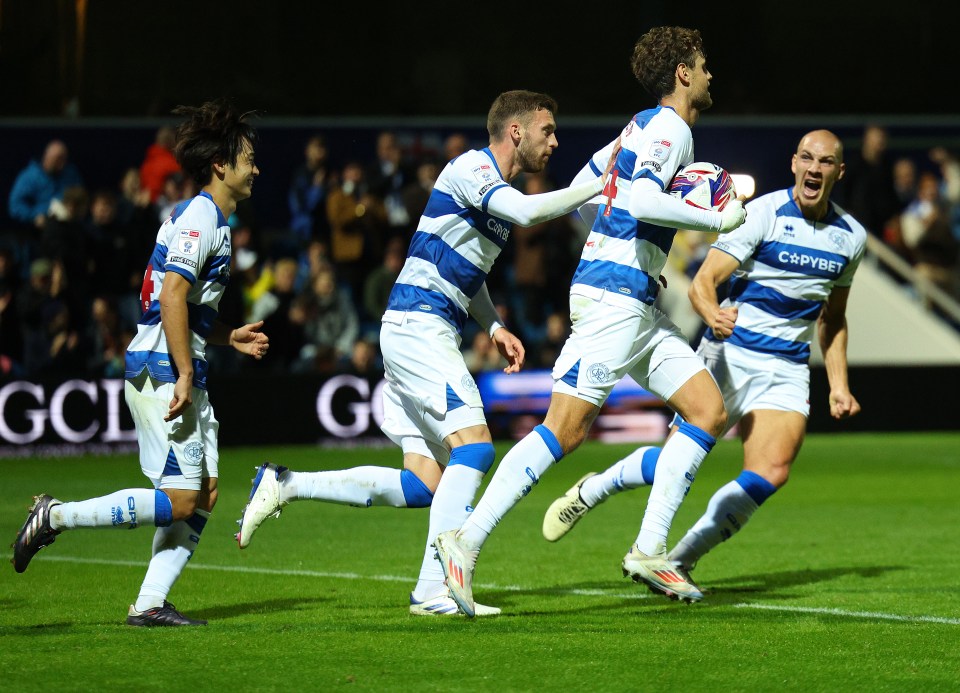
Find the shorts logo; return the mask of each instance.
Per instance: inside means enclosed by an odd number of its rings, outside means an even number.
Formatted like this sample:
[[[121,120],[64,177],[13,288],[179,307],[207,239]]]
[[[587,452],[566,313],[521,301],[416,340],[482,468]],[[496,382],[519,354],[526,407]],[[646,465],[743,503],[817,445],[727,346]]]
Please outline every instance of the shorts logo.
[[[473,393],[478,391],[478,388],[472,376],[466,373],[462,378],[461,382],[461,386],[469,392]]]
[[[184,452],[187,462],[193,465],[199,465],[203,457],[204,452],[202,443],[196,442],[191,442],[184,448]]]
[[[587,379],[592,384],[604,384],[610,379],[610,370],[605,364],[599,363],[594,363],[587,370]]]

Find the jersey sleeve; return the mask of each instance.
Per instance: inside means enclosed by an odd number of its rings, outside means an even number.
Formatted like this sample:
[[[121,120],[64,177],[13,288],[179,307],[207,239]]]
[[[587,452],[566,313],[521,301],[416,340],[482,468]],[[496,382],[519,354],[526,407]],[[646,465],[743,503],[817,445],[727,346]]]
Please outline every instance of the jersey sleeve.
[[[741,264],[751,256],[763,240],[765,235],[773,229],[775,219],[773,208],[762,199],[758,199],[746,205],[747,215],[746,221],[739,227],[721,237],[710,246],[734,256]]]
[[[851,255],[847,264],[842,272],[833,285],[842,288],[847,288],[852,286],[854,275],[862,259],[865,252],[866,236],[866,230],[848,214],[843,215],[843,217],[849,227],[854,230],[857,240],[856,249]]]
[[[631,180],[635,181],[639,178],[647,178],[656,182],[661,191],[666,191],[679,168],[693,161],[693,140],[688,126],[680,120],[678,124],[665,117],[653,119],[644,129],[629,126],[624,132],[622,143],[624,149],[631,152],[635,159],[631,176]]]
[[[451,168],[448,183],[456,192],[464,206],[475,208],[485,212],[491,195],[497,190],[506,187],[511,187],[503,179],[494,162],[487,156],[479,152],[471,151],[459,157],[449,164]]]
[[[168,249],[164,271],[178,273],[192,284],[196,283],[200,271],[206,261],[214,252],[217,239],[216,215],[208,212],[203,205],[195,201],[189,205],[173,223],[168,235]]]

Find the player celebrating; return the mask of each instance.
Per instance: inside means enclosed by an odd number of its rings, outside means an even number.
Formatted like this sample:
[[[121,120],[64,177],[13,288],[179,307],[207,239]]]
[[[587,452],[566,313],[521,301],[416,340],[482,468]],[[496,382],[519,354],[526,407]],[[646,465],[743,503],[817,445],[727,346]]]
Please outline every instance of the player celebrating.
[[[731,201],[723,212],[697,209],[664,192],[678,169],[694,161],[691,127],[712,102],[709,92],[710,79],[699,31],[675,27],[659,27],[639,38],[631,62],[636,79],[658,100],[659,106],[636,114],[622,131],[616,164],[572,282],[570,305],[572,332],[553,369],[554,387],[545,421],[507,453],[476,508],[460,530],[441,533],[435,545],[453,597],[466,615],[475,615],[471,580],[480,548],[499,521],[527,493],[549,467],[580,445],[615,383],[628,374],[682,413],[686,422],[664,448],[659,472],[637,537],[623,561],[623,572],[662,591],[695,601],[703,595],[673,571],[666,559],[665,543],[670,524],[698,468],[725,425],[726,415],[719,390],[680,332],[653,304],[658,292],[658,278],[677,228],[727,232],[744,222],[742,200]],[[595,155],[585,176],[594,178],[609,146]]]
[[[554,99],[528,91],[508,91],[497,97],[488,114],[489,147],[467,152],[448,163],[435,184],[382,319],[381,344],[388,384],[384,387],[384,432],[403,449],[403,470],[368,466],[329,472],[296,472],[267,463],[258,470],[238,534],[239,547],[245,548],[261,523],[291,501],[307,499],[361,506],[431,507],[427,541],[420,576],[410,599],[410,612],[421,616],[458,614],[431,546],[438,532],[461,526],[485,473],[493,464],[495,454],[477,387],[460,352],[461,335],[468,313],[486,330],[507,362],[506,373],[518,372],[524,361],[524,346],[501,322],[484,280],[508,239],[513,224],[532,225],[566,214],[600,192],[605,174],[562,190],[526,196],[507,184],[521,172],[534,173],[543,170],[557,145]],[[479,615],[499,614],[499,609],[479,606]]]
[[[33,556],[64,530],[91,527],[133,528],[150,523],[156,526],[152,557],[136,603],[130,606],[126,623],[136,626],[204,625],[206,621],[187,618],[165,599],[197,546],[200,536],[217,499],[218,457],[217,438],[218,424],[207,397],[205,343],[227,344],[259,360],[269,347],[268,337],[259,331],[262,322],[232,329],[217,320],[217,309],[228,281],[231,252],[228,219],[239,201],[248,198],[259,171],[254,161],[255,131],[246,118],[226,102],[210,102],[198,107],[180,107],[173,112],[186,118],[178,128],[175,152],[180,166],[203,188],[199,195],[178,205],[158,231],[155,249],[146,270],[141,296],[143,313],[126,354],[125,396],[137,430],[142,472],[152,481],[154,489],[124,489],[103,497],[64,503],[45,494],[38,497],[15,541],[13,561],[16,572],[24,572]]]
[[[738,532],[762,503],[787,482],[791,467],[803,442],[809,408],[809,347],[816,327],[830,385],[830,413],[837,420],[858,414],[860,406],[848,388],[846,355],[847,333],[845,310],[852,280],[865,248],[865,232],[862,226],[829,199],[833,188],[844,172],[842,144],[832,132],[819,130],[804,135],[792,160],[795,186],[765,195],[748,204],[749,219],[743,226],[714,243],[690,288],[690,300],[709,328],[698,349],[720,386],[729,415],[728,429],[739,421],[745,459],[742,474],[713,494],[706,511],[669,554],[669,558],[685,575],[715,546]],[[616,492],[649,484],[658,470],[659,449],[646,446],[596,476],[589,475],[551,505],[544,518],[543,534],[553,542],[565,535],[585,513]],[[730,294],[721,305],[718,301],[717,287],[729,280]]]

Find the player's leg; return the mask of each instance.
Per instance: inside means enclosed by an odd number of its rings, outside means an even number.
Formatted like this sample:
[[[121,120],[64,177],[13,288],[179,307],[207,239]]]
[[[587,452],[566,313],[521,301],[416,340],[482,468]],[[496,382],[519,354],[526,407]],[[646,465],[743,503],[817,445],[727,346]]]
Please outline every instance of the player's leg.
[[[146,426],[134,416],[138,432],[144,431],[141,441],[141,464],[144,472],[172,501],[174,522],[166,527],[159,527],[154,536],[151,559],[135,603],[130,606],[126,623],[136,626],[172,626],[205,625],[206,621],[188,618],[166,600],[169,593],[198,546],[203,531],[217,500],[218,462],[218,425],[205,390],[194,388],[192,405],[174,422],[164,422],[161,416]],[[172,384],[162,384],[156,388],[156,403],[165,406],[172,397]],[[163,467],[158,470],[157,457],[165,445],[167,450]]]
[[[673,598],[694,601],[701,599],[703,595],[688,576],[678,573],[666,559],[666,541],[673,519],[701,464],[725,428],[727,415],[719,389],[700,358],[693,352],[673,325],[661,317],[657,329],[651,331],[652,350],[631,374],[666,402],[685,419],[667,440],[657,462],[656,473],[637,539],[623,560],[623,572],[637,581],[643,581],[653,589]]]
[[[174,519],[174,509],[167,494],[155,488],[135,488],[120,490],[104,496],[73,502],[62,502],[45,494],[36,497],[28,518],[15,539],[13,563],[17,572],[23,572],[36,552],[54,542],[57,535],[66,530],[81,528],[117,528],[132,529],[143,525],[168,526]],[[135,422],[158,411],[158,406],[153,383],[144,375],[136,384],[125,383],[127,397]],[[143,426],[137,425],[138,439],[141,449],[150,448],[153,442],[145,439]],[[162,406],[165,414],[169,399]],[[158,466],[162,468],[164,462],[161,458]]]
[[[670,552],[669,559],[690,571],[707,552],[739,531],[749,520],[755,511],[776,491],[786,483],[793,462],[799,452],[805,434],[806,418],[796,411],[757,410],[744,415],[739,424],[744,447],[744,468],[739,476],[719,489],[710,500],[704,514]]]
[[[661,451],[661,447],[645,446],[639,448],[600,473],[589,473],[583,477],[562,496],[553,502],[548,508],[544,516],[542,531],[545,538],[549,541],[556,541],[564,536],[592,509],[617,493],[653,484],[656,467]]]

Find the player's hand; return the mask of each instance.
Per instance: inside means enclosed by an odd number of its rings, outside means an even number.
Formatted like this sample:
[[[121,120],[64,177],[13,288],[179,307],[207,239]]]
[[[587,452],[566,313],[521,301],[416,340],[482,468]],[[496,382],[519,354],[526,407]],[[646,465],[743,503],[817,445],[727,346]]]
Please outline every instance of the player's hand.
[[[858,402],[852,394],[847,390],[838,390],[831,390],[829,397],[830,411],[832,417],[839,420],[854,416],[860,412],[861,408]]]
[[[618,137],[606,167],[601,178],[601,180],[605,185],[610,174],[616,165],[617,160],[619,153],[621,150],[620,137]]]
[[[174,398],[170,401],[168,412],[164,419],[167,423],[180,416],[192,403],[192,375],[180,375],[175,383],[174,392]]]
[[[515,335],[505,328],[501,326],[494,334],[492,338],[499,352],[508,362],[508,366],[504,369],[504,373],[509,374],[518,372],[523,366],[525,361],[525,350],[520,340]]]
[[[734,329],[736,320],[738,316],[738,308],[735,306],[731,306],[720,309],[714,319],[711,329],[715,338],[721,341],[731,336]]]
[[[729,202],[725,207],[721,213],[721,225],[719,231],[721,233],[727,233],[737,228],[745,222],[747,214],[744,206],[745,198],[742,194],[735,199]]]
[[[242,353],[249,355],[258,360],[262,359],[269,348],[269,339],[267,335],[259,331],[265,322],[262,320],[255,323],[247,324],[232,331],[230,337],[230,343],[234,348]]]

